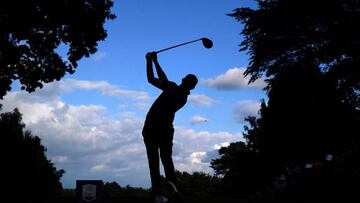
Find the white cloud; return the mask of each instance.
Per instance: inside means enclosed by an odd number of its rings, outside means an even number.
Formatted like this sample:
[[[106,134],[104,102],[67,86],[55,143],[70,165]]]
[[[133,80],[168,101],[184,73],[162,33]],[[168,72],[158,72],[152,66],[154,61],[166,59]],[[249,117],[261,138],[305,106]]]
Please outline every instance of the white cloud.
[[[246,69],[247,68],[232,68],[227,71],[224,74],[220,75],[213,79],[214,78],[206,79],[202,80],[202,83],[206,85],[211,87],[215,87],[216,89],[225,90],[231,90],[247,88],[264,88],[266,84],[265,83],[263,78],[261,78],[250,84],[248,84],[250,78],[249,76],[245,77],[244,78],[244,73]]]
[[[91,169],[91,171],[98,172],[99,171],[103,171],[107,168],[106,164],[100,164],[93,166]]]
[[[195,125],[193,124],[198,124],[203,123],[208,121],[208,119],[204,117],[199,115],[196,115],[192,117],[191,120],[191,124]]]
[[[223,147],[227,147],[231,144],[229,142],[225,142],[220,144],[215,144],[214,147],[214,149],[218,150]]]
[[[99,91],[105,96],[110,97],[123,97],[132,99],[138,101],[138,103],[144,106],[148,103],[146,103],[150,98],[148,93],[144,91],[131,90],[123,89],[106,81],[90,81],[86,80],[64,79],[66,80],[56,81],[49,83],[44,84],[44,87],[35,91],[30,94],[24,91],[16,92],[10,92],[5,96],[9,98],[10,97],[17,97],[18,101],[26,100],[30,103],[35,102],[45,102],[49,101],[60,100],[60,94],[69,92],[73,90]]]
[[[92,58],[96,61],[100,61],[106,57],[106,52],[96,52],[93,56],[92,54]]]
[[[220,143],[236,138],[238,139],[242,137],[242,134],[238,132],[236,133],[232,133],[224,131],[215,132],[205,131],[194,131],[196,130],[190,128],[176,127],[176,136],[186,139],[190,140],[199,139],[203,143],[216,140],[215,144],[216,143]],[[211,145],[207,148],[212,148],[213,145]]]
[[[258,117],[258,112],[260,108],[261,103],[259,102],[248,100],[244,100],[246,101],[241,101],[236,104],[234,109],[235,117],[235,121],[240,122],[238,123],[243,123],[245,122],[245,118],[249,116],[253,116]]]
[[[139,118],[136,114],[129,112],[122,112],[115,115],[109,115],[105,106],[99,105],[73,105],[65,103],[59,96],[62,91],[60,83],[57,82],[44,85],[46,86],[35,94],[30,94],[24,91],[18,92],[11,92],[7,94],[2,102],[3,106],[3,111],[10,111],[17,107],[23,115],[23,119],[27,129],[31,131],[33,135],[39,136],[47,149],[48,157],[56,163],[56,167],[65,169],[66,172],[63,178],[73,184],[75,179],[91,172],[105,176],[104,172],[114,171],[114,175],[123,168],[131,166],[135,168],[141,164],[139,162],[132,166],[132,162],[141,160],[144,166],[139,168],[145,171],[147,162],[145,154],[145,148],[142,142],[141,130],[143,123],[143,118]],[[113,166],[113,162],[127,163],[123,166]],[[52,95],[44,92],[49,92],[48,88],[54,90],[57,94]],[[144,178],[146,181],[147,174],[143,173]],[[86,84],[91,86],[91,82]],[[65,186],[70,185],[67,182]]]
[[[193,152],[192,154],[191,152],[190,159],[191,163],[196,164],[200,164],[202,163],[202,159],[206,156],[206,152]]]
[[[64,163],[68,161],[69,161],[69,160],[68,156],[55,156],[50,159],[53,160],[55,162],[60,163]]]
[[[206,152],[192,152],[188,157],[184,158],[176,157],[179,159],[176,159],[175,164],[176,169],[180,171],[186,171],[190,173],[198,171],[200,171],[211,174],[214,171],[210,168],[210,164],[202,161],[205,156],[206,156]]]
[[[104,82],[66,81],[46,84],[43,89],[35,94],[30,94],[23,91],[8,93],[2,102],[4,111],[10,111],[17,106],[22,114],[26,127],[32,134],[40,137],[47,150],[47,156],[55,163],[57,168],[66,170],[62,180],[65,187],[73,187],[76,179],[98,178],[107,181],[117,181],[122,184],[127,184],[146,187],[150,185],[147,157],[141,133],[144,119],[136,114],[119,108],[113,115],[108,112],[106,106],[100,105],[76,105],[67,103],[59,96],[63,93],[74,88],[80,88],[92,90],[105,90],[109,83]],[[213,157],[214,146],[223,143],[237,141],[243,137],[241,133],[198,131],[189,128],[175,127],[173,156],[176,169],[189,172],[198,171],[211,172],[212,170],[209,166],[209,157]]]
[[[202,171],[208,173],[213,173],[213,171],[210,167],[210,163],[212,159],[218,157],[217,149],[213,148],[218,145],[222,145],[226,146],[225,143],[229,143],[239,141],[244,139],[241,132],[232,133],[223,131],[218,132],[200,131],[196,131],[192,129],[181,127],[177,126],[179,127],[175,127],[174,146],[174,163],[176,168],[181,171],[193,172],[198,171]]]
[[[138,100],[147,100],[150,98],[147,92],[141,91],[128,90],[122,89],[114,85],[112,85],[106,81],[96,81],[78,80],[68,79],[64,81],[64,85],[69,87],[67,88],[72,88],[86,90],[97,90],[101,91],[103,95],[110,97],[126,97]]]
[[[201,105],[208,106],[212,106],[216,101],[213,99],[203,94],[193,94],[195,95],[190,95],[188,99],[190,102]]]

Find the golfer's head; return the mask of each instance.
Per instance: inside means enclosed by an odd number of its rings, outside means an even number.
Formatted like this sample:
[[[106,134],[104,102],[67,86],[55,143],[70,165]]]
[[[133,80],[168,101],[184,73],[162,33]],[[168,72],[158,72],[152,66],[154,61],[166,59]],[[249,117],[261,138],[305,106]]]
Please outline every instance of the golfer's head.
[[[196,85],[198,82],[198,80],[196,76],[192,74],[189,74],[182,79],[182,84],[186,89],[190,90],[194,89]]]

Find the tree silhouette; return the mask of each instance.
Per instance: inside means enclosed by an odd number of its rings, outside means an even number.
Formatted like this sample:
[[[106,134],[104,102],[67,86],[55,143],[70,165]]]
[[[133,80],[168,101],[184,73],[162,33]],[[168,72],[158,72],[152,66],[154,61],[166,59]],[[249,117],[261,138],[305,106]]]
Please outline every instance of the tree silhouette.
[[[0,36],[0,99],[11,89],[11,85],[14,80],[19,80],[21,84],[21,88],[27,91],[31,92],[46,83],[61,79],[67,73],[74,73],[77,66],[77,62],[83,57],[88,57],[97,51],[97,42],[106,38],[107,34],[103,27],[105,20],[110,19],[114,19],[115,15],[110,12],[110,8],[114,5],[111,0],[63,0],[50,1],[44,0],[31,0],[25,1],[13,0],[11,1],[1,1],[0,6],[0,25],[1,29]],[[58,47],[63,44],[67,49],[67,59],[63,59],[58,52]]]
[[[126,197],[145,196],[150,196],[150,190],[137,187],[131,187],[130,185],[126,185],[125,187],[120,186],[117,182],[113,181],[114,182],[107,182],[104,184],[103,191],[104,194],[102,195],[106,198],[113,198]]]
[[[241,51],[248,51],[250,58],[250,62],[245,74],[251,76],[251,83],[264,75],[267,79],[267,88],[268,102],[262,102],[259,119],[248,117],[249,125],[245,127],[245,136],[248,149],[239,151],[227,149],[232,155],[230,160],[225,161],[225,154],[213,164],[222,165],[224,171],[229,180],[237,180],[235,174],[240,172],[249,163],[242,157],[250,156],[248,150],[255,154],[256,161],[263,167],[263,175],[267,176],[258,182],[260,188],[265,180],[270,187],[273,182],[279,183],[278,177],[288,183],[290,179],[301,174],[295,181],[297,190],[301,191],[297,197],[321,197],[327,191],[339,191],[328,194],[328,197],[348,197],[350,191],[354,190],[347,186],[359,180],[359,167],[354,160],[359,157],[360,144],[358,135],[360,123],[359,103],[360,83],[360,59],[359,55],[360,47],[360,33],[356,28],[360,21],[360,5],[359,1],[344,0],[330,1],[295,1],[278,0],[274,1],[258,0],[258,9],[239,8],[229,15],[244,23],[244,29],[242,33],[245,38],[241,45]],[[333,157],[332,164],[328,164],[327,157]],[[300,169],[300,173],[288,173],[296,169]],[[307,166],[311,168],[316,175],[311,175]],[[250,170],[247,175],[257,173]],[[346,184],[346,189],[338,187]],[[226,165],[227,162],[231,163],[231,167]]]
[[[270,78],[268,88],[271,88],[271,79],[286,69],[296,66],[305,66],[312,65],[319,69],[322,73],[327,75],[335,84],[341,95],[355,108],[359,108],[360,69],[358,68],[360,64],[360,31],[356,28],[360,21],[360,2],[351,0],[338,0],[329,2],[325,0],[311,1],[293,0],[295,1],[278,0],[274,1],[262,0],[257,0],[259,8],[255,10],[248,8],[241,8],[235,9],[233,13],[228,14],[237,20],[243,22],[245,26],[242,32],[245,38],[241,44],[241,50],[250,52],[250,64],[245,73],[251,76],[251,83],[264,74]]]
[[[198,198],[214,197],[219,196],[221,191],[220,188],[221,187],[220,182],[220,178],[201,172],[194,172],[191,174],[184,172],[176,171],[176,176],[179,182],[178,182],[181,192],[185,197]]]
[[[265,165],[263,165],[264,162],[259,160],[258,154],[253,152],[246,143],[242,142],[231,143],[228,147],[223,147],[219,150],[220,158],[212,160],[211,166],[215,171],[217,175],[223,176],[222,181],[222,189],[220,192],[222,195],[229,196],[248,198],[256,192],[260,188],[266,183],[266,171],[263,171]]]
[[[262,115],[260,124],[262,128],[256,139],[263,139],[258,149],[276,153],[273,157],[289,156],[281,161],[297,160],[302,161],[324,157],[328,153],[336,153],[343,150],[354,142],[359,142],[356,134],[359,115],[360,62],[359,52],[360,48],[360,32],[354,29],[360,22],[360,4],[356,1],[315,1],[259,1],[259,10],[243,9],[237,9],[230,15],[245,23],[245,28],[242,32],[246,39],[242,42],[242,50],[249,50],[251,59],[246,74],[251,75],[253,81],[263,73],[268,77],[267,91],[269,98],[268,106],[262,109]],[[255,139],[248,135],[249,141]]]
[[[62,187],[60,180],[61,177],[65,171],[63,170],[57,170],[52,162],[48,160],[45,153],[46,149],[41,143],[40,137],[32,136],[30,131],[24,131],[25,126],[22,122],[22,116],[16,108],[14,111],[0,114],[0,129],[2,142],[2,147],[1,148],[3,156],[2,176],[7,178],[3,179],[4,190],[2,193],[4,198],[6,198],[14,202],[22,202],[24,199],[27,202],[48,202],[60,194]]]

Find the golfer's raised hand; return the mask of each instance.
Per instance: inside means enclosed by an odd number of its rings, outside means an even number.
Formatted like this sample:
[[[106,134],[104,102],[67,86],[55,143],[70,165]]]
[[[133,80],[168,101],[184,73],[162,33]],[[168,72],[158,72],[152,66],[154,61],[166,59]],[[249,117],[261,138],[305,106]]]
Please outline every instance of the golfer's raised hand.
[[[152,52],[148,52],[146,55],[146,59],[151,61],[152,59]]]
[[[157,61],[157,53],[155,52],[151,52],[151,56],[153,60],[153,61]]]

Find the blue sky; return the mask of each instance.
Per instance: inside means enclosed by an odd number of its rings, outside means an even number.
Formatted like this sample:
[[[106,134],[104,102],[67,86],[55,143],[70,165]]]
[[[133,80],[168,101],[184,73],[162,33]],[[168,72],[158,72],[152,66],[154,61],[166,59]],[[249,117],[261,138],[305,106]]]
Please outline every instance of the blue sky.
[[[236,8],[246,6],[254,6],[253,1],[243,0],[200,0],[196,1],[186,0],[178,1],[156,0],[149,1],[139,0],[115,0],[112,11],[117,15],[116,19],[105,24],[108,35],[107,39],[99,43],[98,52],[89,58],[82,59],[75,73],[65,77],[60,81],[46,84],[44,88],[30,94],[15,89],[3,99],[3,111],[18,107],[23,114],[27,128],[42,139],[48,150],[48,157],[60,168],[67,171],[61,180],[65,188],[74,188],[76,179],[101,179],[105,181],[116,181],[122,186],[127,185],[145,187],[150,186],[145,149],[142,141],[141,130],[147,111],[161,91],[147,83],[145,68],[145,52],[159,50],[180,43],[204,37],[210,38],[214,44],[213,49],[206,49],[198,42],[158,54],[158,59],[169,79],[179,84],[182,78],[189,73],[196,74],[201,81],[189,97],[188,104],[178,112],[175,119],[174,158],[175,167],[179,170],[191,172],[196,171],[212,172],[208,162],[216,156],[216,150],[221,146],[225,146],[231,142],[242,140],[243,120],[247,115],[255,115],[259,108],[259,100],[266,97],[263,91],[264,83],[262,79],[251,85],[247,85],[248,78],[244,78],[242,74],[248,64],[247,54],[239,51],[239,45],[242,39],[241,35],[242,25],[233,18],[226,15]]]

